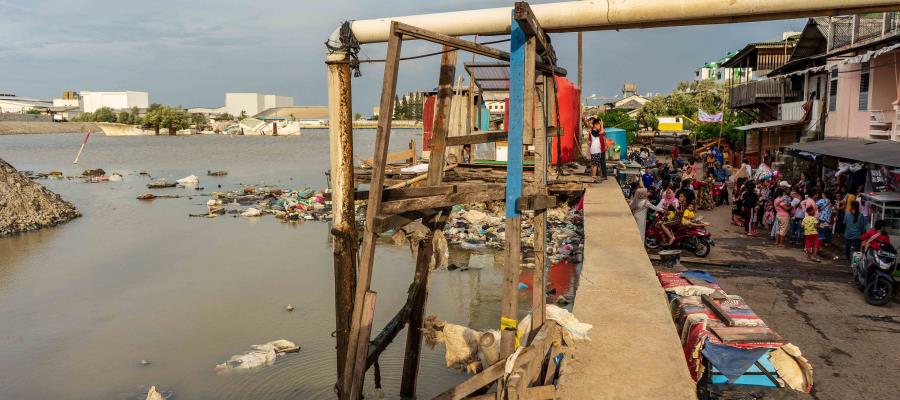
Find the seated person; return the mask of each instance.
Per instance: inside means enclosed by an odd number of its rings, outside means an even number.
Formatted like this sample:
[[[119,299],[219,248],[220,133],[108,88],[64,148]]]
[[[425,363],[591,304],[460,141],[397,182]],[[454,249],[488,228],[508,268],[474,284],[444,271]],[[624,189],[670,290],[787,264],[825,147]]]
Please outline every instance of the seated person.
[[[709,223],[703,222],[702,217],[696,216],[695,210],[696,206],[694,203],[690,203],[687,208],[684,212],[681,220],[681,224],[685,226],[693,227],[700,226],[709,226]]]
[[[876,250],[880,249],[882,243],[891,244],[890,237],[884,228],[884,220],[879,220],[874,223],[873,228],[865,232],[860,238],[862,245],[862,251],[864,254],[869,247]]]

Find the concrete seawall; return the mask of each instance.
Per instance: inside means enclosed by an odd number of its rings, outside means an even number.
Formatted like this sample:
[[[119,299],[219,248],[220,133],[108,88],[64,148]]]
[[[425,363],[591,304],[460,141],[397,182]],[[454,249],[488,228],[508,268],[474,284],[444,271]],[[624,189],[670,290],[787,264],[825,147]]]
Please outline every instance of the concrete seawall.
[[[695,382],[690,377],[678,335],[667,305],[664,291],[658,282],[649,258],[640,239],[635,221],[619,187],[613,181],[587,188],[584,207],[585,253],[573,309],[575,316],[583,322],[593,324],[590,334],[591,341],[577,343],[564,366],[560,381],[559,394],[562,399],[640,399],[696,400]]]

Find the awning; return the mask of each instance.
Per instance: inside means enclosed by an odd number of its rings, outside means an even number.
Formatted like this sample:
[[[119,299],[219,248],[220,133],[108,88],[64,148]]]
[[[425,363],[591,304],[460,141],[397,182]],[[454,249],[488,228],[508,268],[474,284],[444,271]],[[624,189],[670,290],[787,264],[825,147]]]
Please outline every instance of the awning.
[[[823,140],[788,145],[787,148],[790,150],[828,156],[850,160],[895,167],[900,167],[900,142],[887,140],[863,140],[841,139],[827,139]]]
[[[743,126],[735,127],[735,129],[744,131],[753,130],[751,129],[770,128],[780,127],[803,124],[805,122],[801,120],[773,120],[775,121],[770,121],[752,124]]]

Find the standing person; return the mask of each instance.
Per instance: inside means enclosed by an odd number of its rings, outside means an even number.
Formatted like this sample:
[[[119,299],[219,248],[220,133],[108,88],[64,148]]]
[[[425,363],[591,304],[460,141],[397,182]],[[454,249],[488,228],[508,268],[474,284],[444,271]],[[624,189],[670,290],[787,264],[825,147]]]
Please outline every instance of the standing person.
[[[861,215],[859,202],[854,201],[850,203],[850,211],[844,214],[844,218],[845,230],[844,234],[845,242],[845,256],[847,260],[851,260],[852,253],[860,250],[861,240],[861,236],[868,224],[865,217]]]
[[[818,215],[819,223],[818,227],[820,242],[824,242],[824,246],[829,247],[832,239],[832,223],[833,207],[830,193],[827,193],[816,202],[817,207],[819,211]]]
[[[746,232],[748,236],[754,236],[754,223],[756,219],[757,206],[759,199],[758,195],[756,192],[754,182],[748,182],[745,186],[742,196],[742,204],[743,208],[742,215],[744,221]]]
[[[678,146],[674,146],[671,153],[672,163],[672,167],[675,169],[679,168],[678,162],[677,161],[679,157],[679,151]]]
[[[790,235],[792,244],[801,244],[802,238],[803,236],[801,222],[805,215],[805,210],[802,208],[800,195],[795,191],[791,193],[791,230]]]
[[[790,205],[791,199],[787,194],[781,193],[783,194],[774,200],[774,204],[776,215],[777,224],[778,226],[776,236],[776,245],[780,247],[784,247],[784,239],[788,232],[790,224]]]
[[[605,181],[607,174],[607,170],[605,156],[606,145],[605,140],[605,132],[602,119],[596,117],[592,123],[592,129],[589,136],[590,144],[589,148],[591,163],[591,176],[601,182]],[[598,168],[600,174],[598,177]]]
[[[820,246],[818,232],[817,230],[818,222],[815,211],[813,207],[806,208],[806,216],[803,218],[802,223],[805,241],[804,250],[806,252],[808,259],[815,262],[819,262],[817,255]]]
[[[645,188],[638,188],[635,193],[630,204],[631,211],[632,211],[638,227],[642,243],[644,243],[646,231],[648,208],[658,212],[664,212],[665,208],[654,206],[649,200],[648,190]]]

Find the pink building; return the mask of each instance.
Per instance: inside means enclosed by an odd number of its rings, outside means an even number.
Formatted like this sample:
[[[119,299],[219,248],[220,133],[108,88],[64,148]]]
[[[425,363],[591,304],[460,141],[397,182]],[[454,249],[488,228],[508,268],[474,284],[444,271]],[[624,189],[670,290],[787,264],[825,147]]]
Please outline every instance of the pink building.
[[[826,75],[828,80],[827,103],[827,114],[824,138],[863,139],[885,139],[900,140],[898,125],[898,96],[900,96],[900,81],[898,77],[900,69],[897,64],[900,52],[896,45],[871,50],[849,58],[829,58],[826,65]]]

